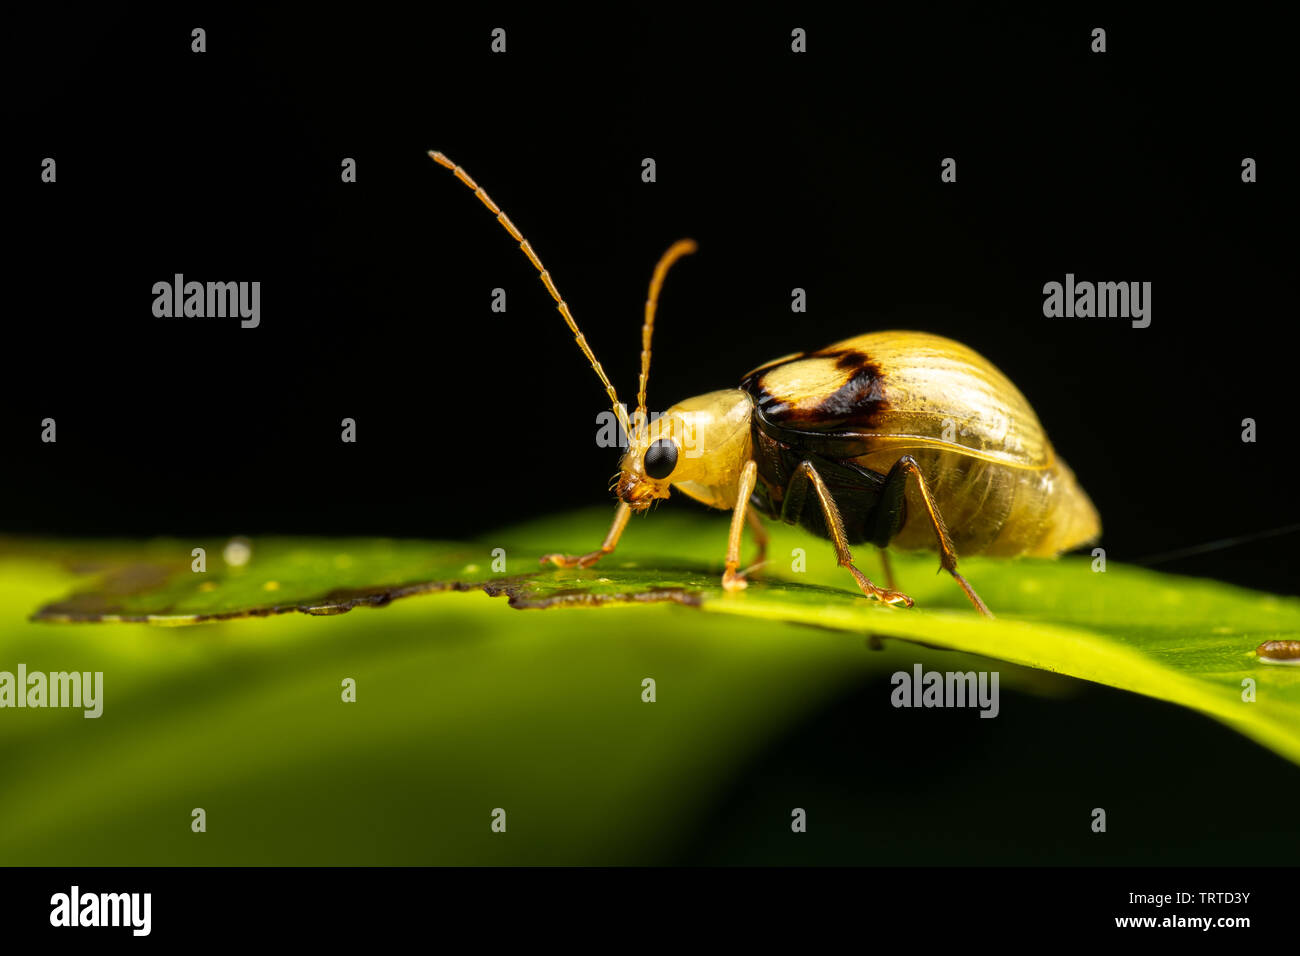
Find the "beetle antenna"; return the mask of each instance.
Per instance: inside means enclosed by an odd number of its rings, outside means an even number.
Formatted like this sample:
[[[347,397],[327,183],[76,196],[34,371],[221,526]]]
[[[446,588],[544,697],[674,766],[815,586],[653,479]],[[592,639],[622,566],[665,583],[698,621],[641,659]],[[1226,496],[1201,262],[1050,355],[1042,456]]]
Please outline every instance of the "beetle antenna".
[[[509,218],[463,168],[455,164],[439,151],[429,150],[427,155],[440,165],[452,171],[461,182],[473,191],[476,197],[494,214],[501,225],[518,244],[538,272],[542,282],[556,303],[559,311],[572,332],[579,347],[593,368],[605,389],[625,434],[629,433],[629,425],[626,411],[619,401],[616,391],[576,323],[567,304],[560,295],[548,272],[528,242]],[[648,353],[644,353],[643,368],[648,359]]]
[[[642,331],[642,346],[636,417],[638,429],[645,429],[647,420],[646,393],[651,357],[651,342],[659,295],[664,280],[669,269],[682,256],[694,253],[697,249],[697,244],[692,239],[684,239],[676,242],[662,255],[653,273],[645,306],[644,321]]]

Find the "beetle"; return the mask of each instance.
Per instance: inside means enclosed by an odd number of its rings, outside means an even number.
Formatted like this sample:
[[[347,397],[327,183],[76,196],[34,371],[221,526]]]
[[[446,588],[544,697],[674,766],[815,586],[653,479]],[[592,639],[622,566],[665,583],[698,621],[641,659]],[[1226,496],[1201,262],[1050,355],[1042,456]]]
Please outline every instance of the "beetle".
[[[748,585],[740,567],[741,538],[748,521],[764,560],[768,538],[758,514],[800,527],[833,543],[838,563],[852,574],[866,598],[911,608],[913,599],[895,589],[885,547],[937,550],[940,561],[981,615],[992,616],[987,606],[957,569],[957,554],[1052,557],[1097,540],[1101,530],[1099,514],[1064,460],[1057,456],[1030,404],[1005,375],[972,349],[946,338],[921,332],[885,331],[856,336],[815,351],[789,354],[748,372],[737,387],[715,391],[675,404],[653,422],[646,421],[646,396],[654,322],[661,288],[670,266],[697,248],[691,239],[676,241],[655,265],[645,306],[636,412],[632,420],[540,259],[513,223],[464,169],[432,149],[428,155],[472,190],[527,255],[606,392],[629,443],[613,485],[620,503],[601,547],[582,555],[548,554],[540,561],[562,567],[589,567],[614,550],[633,512],[643,512],[674,489],[708,506],[732,511],[722,584],[730,592]],[[887,586],[876,585],[854,563],[850,546],[864,542],[880,548]]]

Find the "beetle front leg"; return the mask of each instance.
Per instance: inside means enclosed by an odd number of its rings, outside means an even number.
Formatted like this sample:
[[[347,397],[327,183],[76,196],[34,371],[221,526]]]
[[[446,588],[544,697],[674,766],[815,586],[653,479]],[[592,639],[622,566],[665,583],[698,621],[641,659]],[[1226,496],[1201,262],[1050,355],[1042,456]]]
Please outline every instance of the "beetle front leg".
[[[610,529],[604,541],[599,549],[579,556],[575,556],[558,553],[544,555],[539,561],[543,565],[550,563],[563,568],[586,568],[594,564],[602,557],[614,550],[629,520],[631,509],[627,503],[620,502]]]
[[[760,566],[766,563],[769,540],[769,535],[763,524],[758,512],[753,507],[746,507],[746,517],[752,530],[758,550],[754,563],[755,566]]]
[[[751,459],[745,464],[740,477],[737,501],[733,511],[728,544],[725,569],[722,581],[723,588],[728,591],[741,590],[748,586],[744,575],[739,573],[741,543],[747,509],[756,481],[757,467],[756,462]],[[760,546],[765,546],[765,539]]]

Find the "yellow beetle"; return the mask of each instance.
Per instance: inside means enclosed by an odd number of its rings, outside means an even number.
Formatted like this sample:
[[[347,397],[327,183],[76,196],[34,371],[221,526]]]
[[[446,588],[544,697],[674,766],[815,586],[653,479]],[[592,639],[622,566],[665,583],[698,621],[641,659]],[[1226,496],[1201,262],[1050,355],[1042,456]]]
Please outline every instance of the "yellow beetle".
[[[637,409],[632,423],[540,259],[510,220],[464,170],[434,150],[432,159],[455,173],[497,217],[532,262],[606,390],[629,441],[615,485],[620,502],[611,528],[600,548],[583,555],[548,554],[541,561],[564,567],[587,567],[614,550],[632,512],[643,511],[675,489],[709,506],[733,511],[722,584],[730,591],[747,586],[739,570],[741,537],[747,519],[758,539],[761,562],[767,539],[757,513],[802,527],[833,542],[839,564],[850,570],[866,597],[911,607],[910,597],[894,589],[886,562],[887,588],[875,584],[854,565],[850,545],[868,542],[882,549],[891,543],[903,549],[932,549],[978,610],[988,616],[988,608],[956,568],[957,554],[1054,556],[1099,538],[1100,516],[1066,464],[1055,453],[1029,403],[1003,374],[976,352],[950,339],[918,332],[890,331],[856,336],[814,352],[793,354],[770,362],[744,375],[738,388],[719,390],[677,404],[651,423],[646,418],[646,394],[655,311],[665,274],[677,259],[696,250],[693,241],[681,240],[668,249],[654,271],[645,309]]]

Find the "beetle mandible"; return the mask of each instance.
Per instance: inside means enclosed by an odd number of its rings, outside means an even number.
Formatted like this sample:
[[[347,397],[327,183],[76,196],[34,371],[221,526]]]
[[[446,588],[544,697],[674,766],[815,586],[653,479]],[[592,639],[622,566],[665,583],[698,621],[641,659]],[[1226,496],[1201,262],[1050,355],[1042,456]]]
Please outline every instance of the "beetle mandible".
[[[928,333],[888,331],[856,336],[813,352],[795,353],[764,364],[742,377],[739,387],[714,391],[679,403],[648,423],[646,397],[655,314],[663,280],[675,260],[696,250],[693,240],[677,241],[665,252],[654,270],[645,307],[636,413],[632,421],[540,259],[512,222],[465,171],[438,151],[428,154],[474,192],[527,255],[604,388],[629,443],[614,483],[619,501],[610,531],[599,548],[583,555],[548,554],[541,563],[586,568],[614,550],[633,512],[644,512],[673,488],[709,506],[732,511],[722,584],[729,592],[747,587],[740,566],[741,535],[748,520],[764,559],[768,539],[758,514],[799,526],[832,542],[838,559],[868,598],[911,608],[913,600],[894,588],[885,547],[938,550],[941,568],[949,572],[978,611],[991,617],[986,605],[957,569],[957,554],[1056,556],[1100,537],[1098,512],[1063,459],[1056,455],[1029,402],[993,364],[961,343]],[[853,562],[851,544],[876,544],[885,563],[886,588],[873,583]]]

